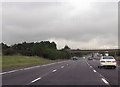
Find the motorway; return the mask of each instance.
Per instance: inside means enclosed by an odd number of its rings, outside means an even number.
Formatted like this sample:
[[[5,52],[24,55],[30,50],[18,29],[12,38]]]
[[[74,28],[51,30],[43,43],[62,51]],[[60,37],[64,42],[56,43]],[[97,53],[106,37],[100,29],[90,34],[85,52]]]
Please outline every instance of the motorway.
[[[25,66],[10,68],[3,69],[3,72],[1,73],[0,74],[2,74],[2,84],[5,85],[107,85],[109,86],[114,85],[118,85],[118,67],[115,69],[101,69],[97,68],[98,62],[98,60],[89,60],[82,58],[78,59],[80,60],[70,60],[59,62],[52,63],[40,65]]]

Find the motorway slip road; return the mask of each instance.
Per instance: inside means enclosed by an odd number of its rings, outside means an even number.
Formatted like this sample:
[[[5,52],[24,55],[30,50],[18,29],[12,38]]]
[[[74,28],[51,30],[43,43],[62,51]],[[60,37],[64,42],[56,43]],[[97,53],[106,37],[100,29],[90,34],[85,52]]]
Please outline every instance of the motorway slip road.
[[[115,69],[99,69],[97,68],[98,64],[98,61],[96,60],[89,60],[82,58],[78,59],[80,60],[74,60],[76,61],[70,60],[59,62],[51,63],[42,65],[38,65],[30,66],[15,68],[3,69],[3,72],[1,73],[0,74],[2,74],[2,84],[5,85],[107,85],[109,86],[114,85],[118,85],[118,67]]]

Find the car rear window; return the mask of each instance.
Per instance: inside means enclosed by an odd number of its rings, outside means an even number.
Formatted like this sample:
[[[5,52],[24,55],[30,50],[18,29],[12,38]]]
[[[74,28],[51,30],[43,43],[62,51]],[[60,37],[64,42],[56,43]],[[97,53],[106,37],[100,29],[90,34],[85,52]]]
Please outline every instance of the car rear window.
[[[103,57],[103,59],[115,59],[112,57]]]

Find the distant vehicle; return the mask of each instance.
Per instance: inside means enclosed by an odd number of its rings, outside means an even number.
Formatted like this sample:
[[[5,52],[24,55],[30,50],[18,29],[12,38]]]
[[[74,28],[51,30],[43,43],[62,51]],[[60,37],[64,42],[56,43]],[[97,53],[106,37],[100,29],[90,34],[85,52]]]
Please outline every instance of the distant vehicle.
[[[92,59],[96,60],[99,60],[101,58],[98,57],[96,57]]]
[[[116,61],[113,56],[102,56],[104,57],[100,57],[102,58],[100,59],[98,68],[102,69],[100,68],[104,67],[111,67],[116,68],[117,63],[116,62]]]
[[[95,58],[89,57],[88,56],[88,60],[93,60]]]
[[[107,54],[106,52],[105,56],[109,56],[108,52]]]
[[[103,56],[103,54],[100,54],[100,56]]]
[[[74,55],[73,60],[77,60],[77,57],[75,56]]]
[[[83,57],[84,59],[86,58],[84,57]]]

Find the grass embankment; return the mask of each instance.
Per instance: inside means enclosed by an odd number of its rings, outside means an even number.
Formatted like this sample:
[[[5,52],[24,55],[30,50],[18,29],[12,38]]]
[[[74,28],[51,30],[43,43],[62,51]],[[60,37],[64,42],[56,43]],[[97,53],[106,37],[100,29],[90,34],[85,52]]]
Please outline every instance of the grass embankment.
[[[41,64],[53,62],[62,61],[62,59],[54,60],[50,60],[43,58],[42,58],[35,56],[2,56],[2,68],[8,67],[19,66],[25,65],[36,64]]]

